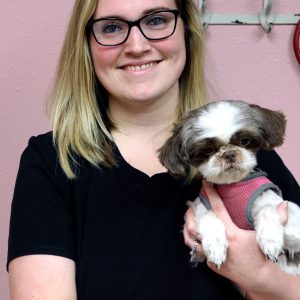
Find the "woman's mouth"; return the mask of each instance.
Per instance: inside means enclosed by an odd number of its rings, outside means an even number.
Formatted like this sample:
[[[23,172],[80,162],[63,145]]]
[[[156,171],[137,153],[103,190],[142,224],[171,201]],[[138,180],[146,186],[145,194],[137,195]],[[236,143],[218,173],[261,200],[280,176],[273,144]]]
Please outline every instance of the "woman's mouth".
[[[140,71],[145,70],[154,66],[158,64],[160,62],[158,61],[153,61],[155,62],[146,63],[139,65],[127,65],[122,67],[123,70],[136,71]]]

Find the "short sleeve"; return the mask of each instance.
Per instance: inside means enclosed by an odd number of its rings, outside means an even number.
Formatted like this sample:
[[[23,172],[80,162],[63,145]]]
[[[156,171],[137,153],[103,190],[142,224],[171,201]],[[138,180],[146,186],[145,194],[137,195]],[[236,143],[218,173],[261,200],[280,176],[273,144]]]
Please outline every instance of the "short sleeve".
[[[294,202],[300,205],[300,189],[299,185],[295,179],[278,154],[274,151],[270,151],[260,150],[257,155],[258,165],[259,168],[264,171],[268,174],[268,178],[281,189],[282,193],[284,199]]]
[[[32,137],[29,141],[28,145],[21,157],[11,208],[10,226],[9,233],[7,266],[12,259],[21,256],[33,254],[46,254],[62,256],[75,260],[74,211],[72,203],[71,190],[71,182],[66,177],[59,166],[56,151],[52,141],[52,134],[48,133],[37,137]]]

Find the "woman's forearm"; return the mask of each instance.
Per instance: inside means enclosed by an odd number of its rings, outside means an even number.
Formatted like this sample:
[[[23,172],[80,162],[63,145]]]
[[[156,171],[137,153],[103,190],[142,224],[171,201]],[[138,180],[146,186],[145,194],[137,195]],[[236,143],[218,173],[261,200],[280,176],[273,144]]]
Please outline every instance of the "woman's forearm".
[[[265,268],[261,273],[261,285],[254,290],[247,293],[248,299],[255,300],[300,300],[300,276],[290,275],[283,271],[276,265],[268,261]]]
[[[10,262],[9,267],[10,297],[11,300],[43,299],[44,300],[77,300],[75,280],[75,264],[72,260],[62,257],[51,255],[29,255],[25,256],[19,257]]]

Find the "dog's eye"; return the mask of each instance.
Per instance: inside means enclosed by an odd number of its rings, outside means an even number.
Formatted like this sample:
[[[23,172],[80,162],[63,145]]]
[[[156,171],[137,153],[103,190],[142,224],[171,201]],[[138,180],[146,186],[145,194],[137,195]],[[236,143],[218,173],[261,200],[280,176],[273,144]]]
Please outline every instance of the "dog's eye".
[[[250,138],[246,137],[242,138],[241,137],[240,144],[241,146],[246,147],[250,144],[251,140]]]
[[[210,156],[208,155],[212,155],[215,151],[216,150],[212,147],[207,147],[203,148],[201,152],[205,155]]]

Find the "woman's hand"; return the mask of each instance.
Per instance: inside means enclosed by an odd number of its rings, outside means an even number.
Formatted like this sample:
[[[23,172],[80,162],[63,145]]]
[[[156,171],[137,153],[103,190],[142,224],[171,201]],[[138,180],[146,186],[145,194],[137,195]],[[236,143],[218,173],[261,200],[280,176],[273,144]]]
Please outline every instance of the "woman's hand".
[[[214,212],[224,224],[226,229],[226,236],[229,243],[229,246],[227,254],[226,262],[218,269],[214,264],[208,263],[208,266],[214,271],[226,277],[235,282],[240,286],[252,288],[252,285],[256,285],[257,272],[266,262],[265,258],[257,245],[254,231],[243,230],[237,227],[233,222],[224,206],[222,201],[214,188],[209,183],[204,183],[203,187],[204,187],[210,202],[212,209]],[[184,235],[186,244],[191,248],[197,240],[197,234],[195,231],[194,211],[190,208],[186,214],[186,223],[184,227]],[[201,240],[198,244],[196,251],[198,254],[202,254]]]
[[[298,288],[300,279],[287,274],[280,269],[276,265],[265,258],[260,249],[256,241],[255,232],[238,228],[231,219],[222,201],[213,186],[204,181],[203,185],[213,211],[220,218],[224,224],[226,229],[226,234],[229,245],[226,261],[219,269],[209,262],[208,265],[212,270],[221,275],[228,278],[250,294],[255,295],[252,299],[300,299]],[[189,208],[186,213],[185,218],[186,221],[183,232],[186,245],[192,248],[197,240],[197,234],[195,227],[194,213],[192,208]],[[283,225],[286,224],[288,218],[287,211],[287,202],[282,202],[278,207],[282,220]],[[282,292],[286,291],[286,288],[283,284],[280,290],[281,281],[288,285],[291,285],[291,292],[283,297]],[[201,243],[199,240],[196,250],[199,255],[203,254]],[[277,277],[280,282],[274,283]],[[292,298],[294,296],[299,298]]]

